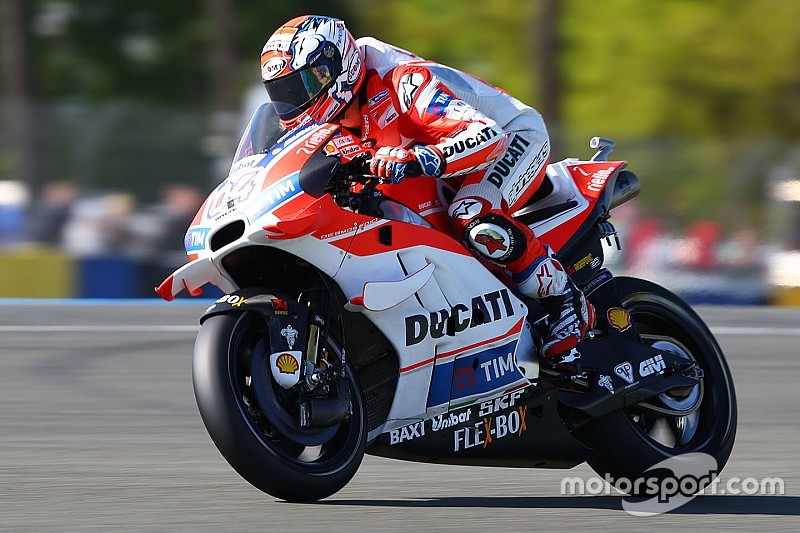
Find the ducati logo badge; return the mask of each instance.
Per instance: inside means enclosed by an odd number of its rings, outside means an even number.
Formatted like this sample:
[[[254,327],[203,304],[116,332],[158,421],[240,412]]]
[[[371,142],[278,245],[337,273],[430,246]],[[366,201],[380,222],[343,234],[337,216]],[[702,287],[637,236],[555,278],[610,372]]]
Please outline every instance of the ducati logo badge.
[[[298,330],[294,329],[290,324],[283,328],[280,333],[286,339],[289,349],[293,349],[293,347],[299,334]]]
[[[632,384],[634,380],[633,367],[629,362],[625,361],[625,362],[619,364],[614,367],[614,373],[628,383]]]

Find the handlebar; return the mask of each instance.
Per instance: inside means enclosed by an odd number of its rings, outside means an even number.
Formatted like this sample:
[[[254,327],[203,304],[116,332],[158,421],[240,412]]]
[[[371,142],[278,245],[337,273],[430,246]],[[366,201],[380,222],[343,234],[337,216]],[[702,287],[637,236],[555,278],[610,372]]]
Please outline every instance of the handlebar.
[[[593,137],[590,141],[589,146],[597,151],[591,159],[591,161],[607,161],[609,156],[613,151],[615,147],[615,142],[609,139],[598,137]]]
[[[371,176],[370,170],[371,158],[362,156],[360,157],[356,156],[348,165],[355,173],[367,176]],[[412,178],[422,176],[422,168],[420,163],[416,161],[413,161],[406,164],[405,172],[405,176]],[[381,183],[389,183],[392,181],[375,177]]]

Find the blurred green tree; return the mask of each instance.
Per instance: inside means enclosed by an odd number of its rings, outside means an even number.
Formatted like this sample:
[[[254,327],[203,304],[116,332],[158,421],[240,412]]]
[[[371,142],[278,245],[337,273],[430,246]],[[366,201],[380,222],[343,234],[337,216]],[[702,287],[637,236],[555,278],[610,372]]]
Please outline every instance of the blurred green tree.
[[[793,28],[800,17],[800,3],[777,0],[662,0],[655,2],[636,0],[535,0],[465,0],[456,4],[445,0],[384,0],[378,4],[364,0],[309,0],[265,3],[261,0],[228,0],[235,11],[235,80],[238,95],[258,80],[257,56],[265,40],[283,21],[306,12],[342,17],[356,36],[370,35],[486,79],[536,107],[545,103],[538,37],[544,4],[557,5],[555,24],[558,101],[549,125],[557,141],[553,157],[586,156],[585,139],[597,133],[618,139],[620,157],[631,159],[647,181],[642,198],[647,202],[687,218],[701,216],[758,218],[761,204],[751,201],[763,194],[763,168],[770,159],[783,156],[788,141],[800,135],[800,33]],[[198,161],[189,175],[208,162],[198,160],[198,141],[208,126],[191,118],[191,110],[210,109],[209,39],[214,21],[209,19],[206,0],[167,2],[157,0],[33,0],[27,3],[33,55],[31,62],[35,95],[43,102],[65,101],[102,103],[122,99],[134,102],[118,114],[123,122],[143,104],[186,109],[174,126],[162,129],[164,149],[189,161]],[[108,147],[130,147],[130,139],[108,127]],[[137,159],[114,165],[114,171],[137,175]],[[169,129],[198,132],[195,139],[167,135]],[[69,143],[72,132],[66,127],[55,144]],[[136,121],[138,131],[147,131],[147,126]],[[118,176],[113,183],[129,183]]]
[[[76,97],[97,100],[112,98],[128,98],[202,107],[208,102],[209,54],[208,46],[212,23],[205,0],[172,1],[152,0],[32,0],[28,8],[33,46],[32,70],[35,80],[35,95],[44,98]],[[258,55],[268,36],[281,24],[292,17],[311,12],[352,19],[346,2],[333,0],[309,0],[266,3],[262,0],[227,0],[235,15],[233,37],[240,76],[232,81],[241,91],[246,84],[258,79]]]

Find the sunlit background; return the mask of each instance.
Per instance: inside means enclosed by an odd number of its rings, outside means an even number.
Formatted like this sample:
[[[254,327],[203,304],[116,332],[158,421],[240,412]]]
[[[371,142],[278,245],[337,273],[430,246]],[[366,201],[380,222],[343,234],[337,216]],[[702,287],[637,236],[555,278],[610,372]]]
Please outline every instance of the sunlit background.
[[[696,302],[800,305],[800,37],[800,2],[777,0],[704,1],[578,0],[380,0],[269,1],[259,0],[0,0],[2,35],[2,131],[0,135],[0,297],[59,297],[122,298],[155,296],[151,288],[186,259],[182,251],[184,231],[208,191],[223,178],[240,130],[263,93],[257,60],[263,43],[279,25],[296,15],[314,13],[342,17],[355,37],[370,35],[482,77],[542,111],[549,126],[556,158],[592,156],[586,141],[596,134],[616,140],[615,158],[624,159],[643,182],[640,198],[615,210],[613,220],[622,236],[622,253],[609,252],[609,268],[656,280]]]

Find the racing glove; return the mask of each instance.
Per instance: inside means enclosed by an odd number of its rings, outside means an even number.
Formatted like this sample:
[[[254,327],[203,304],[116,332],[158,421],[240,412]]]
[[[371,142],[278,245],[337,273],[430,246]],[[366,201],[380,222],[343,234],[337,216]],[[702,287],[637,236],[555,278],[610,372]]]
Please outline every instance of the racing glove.
[[[437,147],[421,145],[408,150],[401,148],[381,147],[372,158],[370,165],[370,172],[379,178],[390,179],[393,184],[400,183],[404,177],[415,177],[421,175],[440,177],[444,172],[446,164],[443,154]]]

